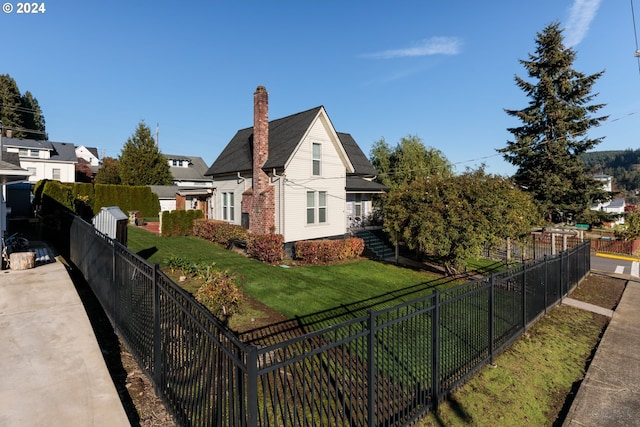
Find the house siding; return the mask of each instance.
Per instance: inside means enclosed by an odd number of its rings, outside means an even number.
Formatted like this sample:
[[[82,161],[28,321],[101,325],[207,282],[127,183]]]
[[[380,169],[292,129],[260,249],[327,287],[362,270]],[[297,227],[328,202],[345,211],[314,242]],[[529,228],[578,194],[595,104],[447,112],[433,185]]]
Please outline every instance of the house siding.
[[[243,192],[251,186],[251,176],[243,176],[244,180],[237,177],[215,179],[215,189],[209,208],[209,218],[219,220],[223,220],[222,200],[222,193],[234,193],[234,220],[229,222],[233,224],[241,225],[242,209],[241,204]]]
[[[284,211],[283,222],[286,226],[283,234],[285,242],[319,238],[326,236],[342,235],[346,232],[345,209],[346,196],[345,189],[346,172],[344,163],[339,151],[337,139],[325,115],[320,115],[312,125],[306,135],[298,146],[286,170],[286,179],[284,187],[284,197],[278,197],[276,201],[284,201],[287,207]],[[327,191],[326,217],[326,223],[306,224],[306,218],[307,206],[306,202],[307,191]],[[320,176],[314,176],[312,166],[312,143],[320,143],[322,147],[321,168]]]
[[[43,179],[53,179],[53,169],[60,169],[60,182],[75,182],[75,168],[74,164],[66,163],[58,163],[50,161],[44,162],[32,161],[21,158],[20,161],[20,166],[24,169],[35,168],[35,174],[29,177],[29,182],[35,183]]]

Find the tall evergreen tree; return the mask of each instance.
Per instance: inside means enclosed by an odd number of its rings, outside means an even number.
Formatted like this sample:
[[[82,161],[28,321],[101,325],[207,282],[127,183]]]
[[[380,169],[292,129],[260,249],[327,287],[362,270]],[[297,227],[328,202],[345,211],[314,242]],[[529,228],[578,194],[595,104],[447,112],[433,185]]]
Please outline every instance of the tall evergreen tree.
[[[40,107],[37,99],[27,90],[21,98],[21,103],[22,107],[21,111],[23,126],[25,129],[26,138],[38,140],[44,140],[48,139],[45,124],[45,119]]]
[[[14,80],[9,74],[0,75],[0,119],[3,124],[3,133],[6,137],[6,131],[11,129],[13,137],[43,140],[47,139],[44,116],[37,100],[28,90],[23,96]]]
[[[119,160],[119,167],[122,184],[127,185],[169,185],[173,182],[167,158],[161,153],[152,136],[150,128],[143,122],[140,122],[134,134],[128,139],[123,148]]]
[[[21,112],[22,108],[21,95],[15,80],[8,74],[0,75],[0,121],[2,121],[2,132],[5,137],[7,134],[7,130],[12,130],[12,137],[20,138],[24,138],[26,134],[22,131],[23,125]]]
[[[592,117],[604,104],[591,104],[596,95],[591,93],[593,85],[605,71],[587,75],[572,69],[576,54],[574,50],[564,46],[562,31],[557,23],[553,23],[537,34],[535,54],[529,54],[529,60],[519,60],[527,71],[531,81],[515,76],[516,85],[530,98],[528,107],[518,110],[505,109],[506,113],[520,120],[523,124],[519,127],[509,128],[515,139],[507,142],[507,147],[499,150],[506,160],[518,168],[514,176],[515,182],[531,194],[547,220],[551,220],[556,212],[565,218],[579,215],[595,202],[607,199],[607,194],[600,190],[600,184],[587,175],[587,170],[578,156],[601,142],[603,138],[590,138],[586,133],[593,127],[599,126],[607,117]]]

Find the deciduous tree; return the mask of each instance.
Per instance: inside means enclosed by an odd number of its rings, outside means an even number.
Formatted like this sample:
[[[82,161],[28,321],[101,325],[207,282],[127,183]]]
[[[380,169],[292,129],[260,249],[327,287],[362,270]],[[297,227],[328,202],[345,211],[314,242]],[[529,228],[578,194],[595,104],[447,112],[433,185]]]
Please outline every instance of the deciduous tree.
[[[540,207],[547,220],[551,220],[555,212],[560,213],[562,217],[575,217],[597,201],[606,200],[607,196],[600,188],[600,184],[588,175],[579,155],[596,146],[604,138],[591,138],[587,134],[590,129],[599,125],[606,120],[606,116],[593,117],[605,105],[592,103],[596,95],[592,93],[592,88],[603,72],[587,75],[572,68],[577,53],[571,48],[564,46],[562,31],[557,23],[552,23],[537,35],[535,53],[529,55],[528,60],[519,60],[527,71],[531,81],[515,76],[516,85],[530,98],[528,106],[520,110],[505,109],[506,113],[521,121],[523,125],[507,129],[515,137],[501,151],[506,160],[517,167],[514,179],[517,184],[531,194]]]
[[[519,239],[529,233],[531,228],[539,219],[538,212],[529,195],[516,188],[507,178],[486,174],[482,168],[474,171],[469,170],[458,176],[435,175],[404,184],[395,191],[390,192],[385,202],[385,228],[395,242],[402,243],[421,254],[438,258],[449,274],[455,274],[465,267],[467,259],[479,256],[485,246],[494,246],[506,238]]]
[[[97,184],[114,184],[116,185],[121,184],[119,164],[118,160],[111,157],[105,157],[102,159],[102,163],[96,174],[94,182]]]

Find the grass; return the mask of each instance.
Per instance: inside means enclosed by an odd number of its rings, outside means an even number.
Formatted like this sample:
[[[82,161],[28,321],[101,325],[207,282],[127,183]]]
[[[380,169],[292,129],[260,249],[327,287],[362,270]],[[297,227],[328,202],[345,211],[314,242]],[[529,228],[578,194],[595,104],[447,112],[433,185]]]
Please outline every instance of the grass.
[[[495,360],[495,365],[485,367],[468,382],[450,396],[446,402],[442,403],[437,414],[431,413],[417,425],[421,427],[446,426],[486,425],[503,426],[528,425],[535,426],[556,425],[563,420],[557,416],[562,412],[567,395],[571,394],[572,387],[583,377],[584,369],[607,321],[605,317],[566,306],[559,306],[554,308],[521,338]]]
[[[350,304],[373,299],[395,304],[414,299],[426,293],[430,293],[435,286],[448,286],[459,283],[434,274],[367,260],[362,260],[327,266],[307,266],[290,268],[268,265],[227,250],[196,237],[162,237],[134,227],[129,227],[129,248],[154,263],[164,266],[171,255],[175,255],[197,262],[215,262],[217,268],[230,271],[238,276],[244,292],[289,318],[306,315]],[[192,293],[196,290],[186,289]]]

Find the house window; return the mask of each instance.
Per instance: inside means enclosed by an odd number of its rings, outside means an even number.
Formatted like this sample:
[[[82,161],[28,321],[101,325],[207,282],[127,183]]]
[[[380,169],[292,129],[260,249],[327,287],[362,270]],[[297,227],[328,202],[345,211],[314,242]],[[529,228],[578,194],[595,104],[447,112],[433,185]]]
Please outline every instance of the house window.
[[[360,194],[356,194],[355,197],[355,205],[354,203],[355,209],[355,216],[359,218],[362,216],[362,195]]]
[[[314,176],[319,176],[321,173],[321,155],[322,151],[321,148],[321,144],[317,143],[313,143],[312,146],[312,167],[313,171],[312,172]]]
[[[33,157],[37,157],[35,158],[39,157],[39,150],[35,149],[31,149],[30,152],[30,156]]]
[[[234,192],[222,192],[222,208],[223,220],[231,221],[235,221],[235,213]]]
[[[29,154],[29,150],[25,148],[19,148],[19,156],[27,157]]]
[[[307,224],[312,224],[316,223],[316,217],[317,219],[317,223],[326,223],[327,219],[326,215],[327,213],[327,191],[322,191],[318,192],[308,191],[307,194]]]
[[[60,175],[61,170],[58,168],[53,168],[52,171],[52,179],[55,180],[60,180]]]
[[[324,191],[320,191],[322,192],[318,192],[318,219],[319,223],[326,223],[326,213],[327,209],[326,204],[327,193]]]

